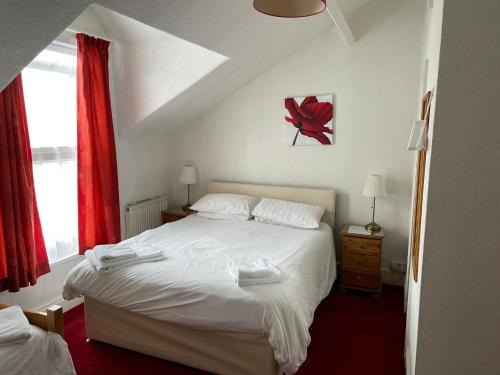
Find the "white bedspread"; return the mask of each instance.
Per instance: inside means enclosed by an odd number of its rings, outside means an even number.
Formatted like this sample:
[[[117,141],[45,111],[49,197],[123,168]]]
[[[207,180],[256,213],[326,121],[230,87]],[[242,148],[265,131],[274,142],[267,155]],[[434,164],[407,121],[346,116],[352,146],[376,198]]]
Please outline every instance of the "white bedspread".
[[[107,304],[158,319],[201,329],[261,332],[267,334],[277,361],[285,373],[294,374],[305,359],[310,338],[308,329],[312,322],[315,308],[329,292],[336,275],[335,255],[331,228],[323,222],[318,230],[296,229],[251,221],[229,220],[212,220],[192,215],[186,218],[140,234],[124,243],[146,244],[163,250],[167,259],[159,262],[133,265],[110,274],[98,274],[85,260],[76,266],[69,274],[65,283],[63,295],[66,300],[83,295]],[[236,286],[227,271],[228,266],[253,262],[266,257],[283,271],[285,279],[282,283],[244,287]]]
[[[38,375],[45,374],[72,375],[76,374],[73,364],[66,342],[57,334],[51,332],[47,332],[35,326],[30,326],[31,330],[31,338],[23,343],[5,346],[0,347],[0,373],[7,375]]]

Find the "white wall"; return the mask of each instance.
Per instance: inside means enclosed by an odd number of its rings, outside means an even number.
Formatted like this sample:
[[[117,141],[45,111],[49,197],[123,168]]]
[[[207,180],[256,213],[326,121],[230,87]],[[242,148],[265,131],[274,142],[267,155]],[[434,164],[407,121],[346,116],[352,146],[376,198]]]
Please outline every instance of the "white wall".
[[[177,183],[181,167],[186,162],[193,162],[198,168],[201,182],[193,188],[195,199],[205,192],[207,181],[214,179],[279,184],[333,187],[338,191],[336,218],[337,226],[347,223],[365,224],[370,218],[370,200],[361,195],[367,175],[372,172],[381,173],[386,177],[388,196],[377,201],[377,220],[386,230],[383,254],[383,268],[387,268],[389,259],[406,260],[413,165],[413,155],[406,148],[411,122],[416,116],[416,104],[419,87],[421,42],[425,18],[425,1],[389,1],[367,5],[350,18],[355,34],[363,36],[352,47],[346,47],[337,32],[333,28],[305,45],[283,61],[232,95],[219,105],[181,130],[171,134],[169,147],[171,167],[170,184],[173,200],[179,204],[185,203],[185,187]],[[284,145],[283,136],[284,118],[283,99],[288,96],[332,93],[336,95],[337,143],[333,146],[290,147]]]
[[[441,37],[443,6],[443,0],[434,0],[431,8],[428,7],[427,14],[426,39],[424,53],[422,60],[422,96],[428,90],[434,90],[434,94],[437,95],[437,86]],[[408,375],[414,375],[416,357],[420,300],[420,291],[422,272],[418,273],[417,283],[414,280],[413,269],[411,265],[411,256],[408,257],[409,267],[407,314],[405,344],[406,370]],[[427,196],[429,176],[430,162],[432,155],[432,147],[434,123],[435,99],[435,95],[431,104],[431,109],[429,123],[429,145],[427,153],[426,166],[426,178],[427,183],[424,187],[422,217],[422,222],[425,223],[427,215]],[[420,236],[419,270],[422,270],[422,261],[424,253],[425,224],[422,224]],[[416,157],[417,153],[415,151],[415,160],[414,165],[416,165]],[[418,102],[418,108],[421,108],[421,102]]]
[[[80,256],[75,256],[59,262],[51,266],[51,272],[42,276],[37,280],[37,285],[21,289],[21,291],[14,293],[4,292],[0,293],[0,303],[11,305],[19,305],[24,308],[41,309],[56,303],[62,305],[66,310],[81,302],[80,300],[74,300],[70,303],[61,303],[62,295],[61,297],[63,283],[69,271],[84,258]]]
[[[123,96],[124,92],[133,91],[130,81],[124,73],[124,66],[137,73],[140,69],[134,62],[140,65],[143,61],[133,60],[124,65],[123,58],[123,51],[127,51],[127,55],[130,57],[133,46],[112,41],[109,48],[110,92],[115,133],[115,139],[117,158],[121,216],[121,234],[123,240],[125,235],[125,205],[134,202],[167,193],[168,163],[167,138],[163,135],[151,136],[127,134],[123,130],[130,125],[130,120],[123,113],[127,113],[136,121],[134,112],[124,112]],[[144,95],[153,93],[144,91]],[[143,100],[148,100],[147,96]]]
[[[500,30],[500,2],[493,0],[474,2],[467,0],[444,1],[437,90],[432,133],[432,152],[429,164],[429,177],[427,191],[425,228],[421,275],[417,347],[415,359],[415,375],[500,374],[500,360],[498,351],[500,347],[500,290],[499,286],[500,248],[500,202],[498,192],[500,181],[500,129],[499,125],[500,113],[499,99],[500,85],[500,52],[498,45]],[[434,1],[434,7],[442,7],[443,1]]]
[[[124,238],[125,232],[125,205],[140,200],[160,195],[166,194],[168,185],[168,165],[167,142],[165,136],[145,136],[123,137],[117,136],[115,140],[117,149],[118,172],[121,215],[121,228],[122,238]]]
[[[147,118],[197,82],[225,61],[226,57],[165,32],[154,28],[106,8],[94,4],[72,24],[76,28],[82,26],[84,30],[97,24],[96,33],[103,34],[112,41],[110,51],[113,80],[115,84],[114,97],[115,121],[119,124],[118,131],[120,135],[140,134],[144,132],[142,122]],[[87,12],[91,17],[86,17]]]

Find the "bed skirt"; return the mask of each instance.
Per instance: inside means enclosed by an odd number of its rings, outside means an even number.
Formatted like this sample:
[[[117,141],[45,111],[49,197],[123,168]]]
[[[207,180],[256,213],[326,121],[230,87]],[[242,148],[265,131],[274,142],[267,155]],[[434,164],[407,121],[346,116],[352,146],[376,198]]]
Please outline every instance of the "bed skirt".
[[[88,338],[175,362],[207,371],[224,375],[279,375],[281,372],[275,360],[272,349],[266,335],[242,332],[200,330],[177,325],[159,320],[101,303],[90,298],[85,298],[86,334]]]

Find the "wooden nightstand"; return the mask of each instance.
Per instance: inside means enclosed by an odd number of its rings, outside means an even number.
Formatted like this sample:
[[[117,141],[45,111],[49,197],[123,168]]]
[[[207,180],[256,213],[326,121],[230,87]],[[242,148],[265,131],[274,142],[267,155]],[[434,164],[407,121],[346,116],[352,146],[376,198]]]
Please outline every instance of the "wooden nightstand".
[[[194,213],[196,211],[185,211],[180,207],[176,208],[168,209],[162,211],[162,224],[164,224],[176,221],[181,219]]]
[[[381,289],[381,280],[380,267],[381,261],[382,241],[384,237],[383,231],[372,233],[362,234],[348,233],[349,225],[344,225],[341,230],[340,234],[342,243],[341,248],[341,289],[348,288],[372,292],[376,294],[380,293]]]

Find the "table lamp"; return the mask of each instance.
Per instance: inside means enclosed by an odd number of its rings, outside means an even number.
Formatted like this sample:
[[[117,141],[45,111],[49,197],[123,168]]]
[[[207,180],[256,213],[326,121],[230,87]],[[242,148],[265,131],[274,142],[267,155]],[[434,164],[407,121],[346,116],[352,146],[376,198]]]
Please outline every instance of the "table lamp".
[[[190,206],[191,206],[190,199],[190,185],[198,182],[196,170],[195,166],[191,165],[186,165],[184,166],[183,166],[179,180],[180,183],[183,184],[187,185],[187,201],[186,205],[182,206],[183,210],[188,211]]]
[[[381,226],[374,222],[375,212],[375,205],[376,197],[381,197],[386,195],[385,185],[384,181],[383,176],[375,174],[370,174],[366,182],[363,192],[364,196],[372,198],[372,221],[364,226],[369,231],[374,232],[378,232],[381,230]]]

